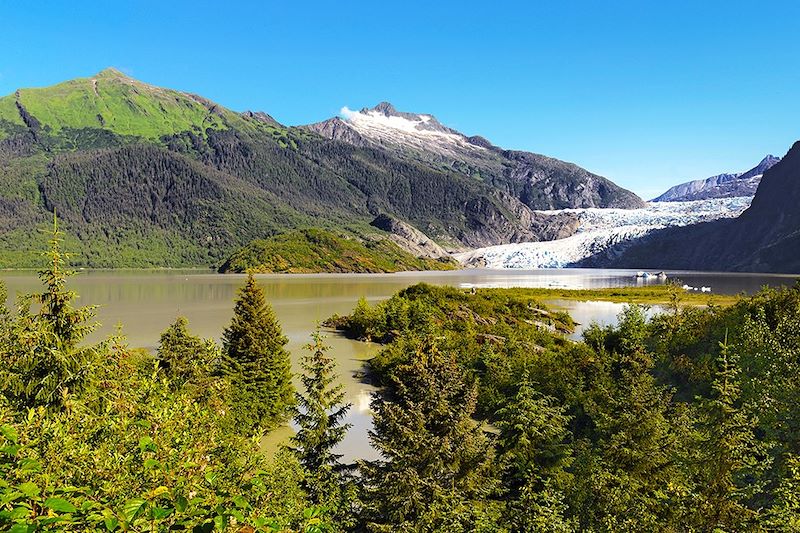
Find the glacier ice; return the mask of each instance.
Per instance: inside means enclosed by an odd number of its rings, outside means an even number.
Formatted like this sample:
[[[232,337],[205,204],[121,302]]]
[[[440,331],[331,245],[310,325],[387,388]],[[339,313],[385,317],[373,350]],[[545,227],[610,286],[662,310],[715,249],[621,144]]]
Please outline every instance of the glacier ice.
[[[575,234],[567,238],[551,241],[517,243],[492,246],[455,254],[454,257],[465,265],[499,269],[523,269],[562,268],[572,266],[584,259],[598,254],[619,252],[631,241],[658,229],[695,224],[723,218],[735,218],[749,207],[753,197],[735,197],[679,202],[651,202],[643,209],[614,209],[592,208],[539,212],[546,214],[569,212],[577,214],[579,221],[579,228]]]

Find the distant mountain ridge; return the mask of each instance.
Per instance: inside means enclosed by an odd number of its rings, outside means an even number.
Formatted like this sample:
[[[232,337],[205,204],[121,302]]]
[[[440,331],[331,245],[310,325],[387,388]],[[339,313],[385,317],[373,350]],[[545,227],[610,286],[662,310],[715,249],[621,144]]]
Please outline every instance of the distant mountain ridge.
[[[388,102],[382,102],[372,108],[364,108],[357,112],[344,109],[343,118],[336,117],[305,127],[330,139],[338,140],[357,146],[373,146],[388,150],[399,157],[439,168],[449,168],[477,178],[515,197],[531,209],[541,210],[598,207],[633,208],[643,207],[644,203],[639,197],[608,180],[573,164],[533,153],[499,148],[480,136],[469,137],[440,123],[433,115],[401,112]]]
[[[773,155],[767,155],[754,167],[748,171],[736,173],[725,173],[701,180],[695,180],[674,186],[658,197],[651,201],[656,202],[703,200],[713,198],[727,198],[741,196],[754,196],[764,173],[781,160]]]
[[[411,128],[405,138],[426,140],[422,145],[395,144],[390,135],[381,142],[377,133],[353,128],[349,121],[330,121],[328,131],[283,126],[264,112],[237,113],[203,97],[138,81],[113,68],[44,88],[22,89],[0,99],[0,267],[27,267],[39,265],[43,239],[38,231],[56,210],[72,240],[77,267],[216,266],[247,243],[291,230],[316,227],[364,237],[383,231],[369,223],[385,214],[422,233],[415,240],[429,239],[450,249],[557,238],[572,234],[576,228],[575,216],[542,215],[535,209],[578,204],[632,206],[642,203],[635,195],[579,167],[534,154],[500,150],[478,136],[468,138],[438,123],[434,117],[402,113],[385,103],[368,112],[376,118]],[[450,153],[431,150],[431,146],[452,148]]]
[[[750,207],[737,218],[711,222],[678,228],[670,228],[654,232],[634,243],[618,256],[589,262],[595,266],[643,268],[800,273],[800,198],[800,141],[797,141],[781,160],[765,172]]]

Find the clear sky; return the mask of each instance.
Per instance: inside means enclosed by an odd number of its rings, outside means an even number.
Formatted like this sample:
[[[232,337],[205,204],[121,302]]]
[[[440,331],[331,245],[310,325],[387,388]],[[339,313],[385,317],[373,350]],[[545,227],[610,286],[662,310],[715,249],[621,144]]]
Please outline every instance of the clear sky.
[[[64,1],[18,2],[0,1],[0,93],[9,94],[19,87],[48,85],[113,66],[142,81],[201,94],[235,110],[264,110],[288,125],[314,122],[335,115],[342,106],[358,109],[386,99],[402,110],[429,113],[466,134],[481,134],[502,147],[529,150],[575,162],[649,198],[676,183],[725,171],[746,170],[767,153],[783,155],[800,136],[800,1],[632,0],[570,0],[521,2],[448,0],[278,2],[270,1]]]

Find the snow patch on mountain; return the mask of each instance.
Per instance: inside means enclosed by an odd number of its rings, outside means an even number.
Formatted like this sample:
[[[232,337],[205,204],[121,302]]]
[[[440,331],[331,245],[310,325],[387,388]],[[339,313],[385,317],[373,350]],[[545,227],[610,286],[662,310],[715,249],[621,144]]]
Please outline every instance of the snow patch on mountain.
[[[737,218],[750,204],[752,197],[736,197],[680,202],[652,202],[642,209],[605,209],[595,208],[552,211],[538,211],[545,214],[565,212],[575,213],[579,220],[579,227],[576,233],[568,238],[551,241],[519,243],[487,247],[453,255],[465,265],[499,269],[523,269],[562,268],[572,266],[587,258],[601,254],[618,254],[633,240],[643,237],[653,231],[673,226],[684,226],[724,218]]]
[[[756,166],[745,172],[719,174],[706,179],[691,181],[674,186],[652,201],[657,202],[686,201],[729,197],[750,196],[754,195],[764,173],[780,161],[780,158],[767,154]]]
[[[488,149],[473,143],[464,135],[443,125],[433,115],[399,112],[390,104],[384,102],[373,108],[365,108],[357,112],[344,106],[340,112],[344,124],[359,134],[377,144],[398,146],[406,149],[410,148],[425,151],[432,151],[455,158],[463,157],[463,150],[475,153]]]

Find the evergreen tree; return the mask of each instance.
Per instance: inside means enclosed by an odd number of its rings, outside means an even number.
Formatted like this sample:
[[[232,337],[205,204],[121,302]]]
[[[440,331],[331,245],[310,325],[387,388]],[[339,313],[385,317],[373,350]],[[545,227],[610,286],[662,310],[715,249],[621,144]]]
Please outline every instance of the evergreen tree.
[[[95,306],[76,308],[72,305],[78,294],[66,289],[66,280],[75,273],[64,266],[70,255],[61,250],[63,236],[58,227],[58,219],[54,216],[49,252],[44,254],[49,260],[48,267],[39,272],[39,277],[44,285],[44,292],[23,298],[19,303],[17,316],[12,320],[6,311],[3,318],[2,365],[0,372],[3,387],[8,397],[22,406],[49,405],[59,404],[69,392],[75,392],[81,389],[87,379],[92,361],[98,352],[99,346],[81,346],[82,340],[97,327],[91,322],[95,312]],[[32,301],[40,304],[39,311],[31,313],[30,305]]]
[[[299,428],[292,440],[292,450],[307,473],[304,485],[313,504],[326,506],[341,525],[353,525],[354,514],[352,507],[355,486],[349,476],[350,466],[340,463],[341,455],[334,453],[334,449],[344,438],[351,425],[341,423],[352,405],[343,403],[344,398],[343,385],[333,385],[337,378],[335,371],[336,362],[326,354],[329,348],[324,342],[324,338],[318,330],[312,334],[312,342],[304,347],[306,351],[301,362],[303,373],[301,377],[304,392],[296,394],[297,407],[293,418]]]
[[[188,329],[188,321],[185,317],[179,316],[172,325],[161,334],[157,355],[160,365],[171,380],[180,385],[189,381],[194,381],[209,374],[216,355],[217,348],[212,341],[202,339],[191,334]]]
[[[228,377],[231,383],[231,397],[232,421],[243,431],[248,433],[259,427],[270,427],[285,421],[294,403],[289,354],[285,349],[288,339],[282,334],[280,326],[271,307],[267,304],[263,290],[257,283],[254,276],[250,274],[236,301],[231,324],[223,331],[223,351],[220,368],[222,374]]]
[[[603,373],[595,377],[582,408],[588,418],[579,432],[583,440],[577,447],[575,463],[575,487],[570,497],[570,506],[579,518],[581,528],[606,531],[627,530],[653,530],[675,527],[681,522],[679,500],[687,485],[679,467],[682,454],[682,442],[680,427],[689,425],[682,412],[673,409],[670,392],[657,384],[652,374],[654,362],[645,345],[647,322],[642,307],[630,306],[620,315],[618,327],[603,331],[594,330],[590,336],[601,360],[606,362]]]
[[[491,496],[497,492],[498,483],[493,474],[495,463],[493,450],[486,436],[471,418],[476,408],[477,391],[475,382],[467,378],[452,354],[444,354],[427,338],[417,343],[416,352],[411,355],[409,363],[397,367],[385,394],[376,395],[372,403],[374,428],[370,433],[370,441],[385,459],[362,464],[362,470],[365,487],[364,513],[369,529],[376,531],[470,531],[482,529],[492,530],[493,513]]]
[[[505,471],[504,480],[510,507],[505,514],[511,530],[516,532],[537,531],[561,532],[574,530],[574,525],[565,516],[564,490],[570,482],[570,476],[565,469],[570,464],[570,448],[567,440],[571,418],[565,412],[565,407],[559,406],[554,398],[545,397],[538,393],[530,383],[525,382],[519,388],[517,395],[502,409],[496,413],[496,425],[500,431],[498,445]]]
[[[757,511],[747,507],[747,502],[761,489],[760,476],[769,466],[769,460],[763,445],[756,438],[757,420],[750,417],[740,404],[740,371],[737,354],[729,349],[727,338],[720,345],[719,369],[712,385],[712,397],[702,401],[699,410],[700,441],[697,445],[700,457],[697,467],[697,492],[693,525],[701,531],[746,529],[748,524],[754,524],[758,517]]]
[[[340,461],[341,455],[333,453],[333,449],[342,441],[351,425],[341,423],[352,405],[343,403],[344,398],[343,385],[333,385],[337,378],[335,371],[336,362],[326,354],[329,348],[324,343],[322,334],[318,330],[312,334],[312,343],[305,346],[306,352],[301,362],[303,373],[301,379],[305,393],[296,393],[297,408],[293,419],[299,428],[292,440],[294,446],[293,450],[302,465],[312,473],[328,468],[334,472],[343,470]]]
[[[776,498],[774,503],[768,514],[768,522],[771,527],[771,531],[789,531],[793,532],[800,531],[800,458],[790,456],[786,461],[787,467],[775,492]]]
[[[39,272],[39,277],[45,286],[45,292],[35,295],[35,299],[42,305],[38,314],[41,320],[50,326],[55,340],[62,349],[69,350],[75,349],[84,338],[95,329],[96,324],[88,322],[95,317],[95,306],[73,308],[73,301],[78,297],[75,292],[66,289],[66,280],[76,273],[65,267],[70,255],[62,251],[63,233],[58,229],[58,218],[54,214],[53,227],[49,251],[43,255],[49,259],[49,266]]]

